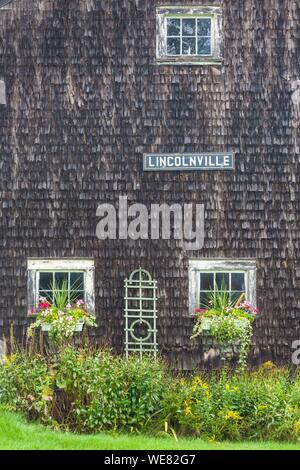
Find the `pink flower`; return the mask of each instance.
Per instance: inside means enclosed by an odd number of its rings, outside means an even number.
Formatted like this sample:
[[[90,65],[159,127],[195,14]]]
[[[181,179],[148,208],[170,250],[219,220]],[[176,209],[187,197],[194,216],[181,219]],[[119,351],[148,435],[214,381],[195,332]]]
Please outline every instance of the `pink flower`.
[[[77,300],[76,305],[78,307],[79,307],[83,305],[84,305],[84,301],[80,299],[81,300]]]
[[[72,321],[73,319],[73,317],[71,316],[69,316],[67,317],[66,318],[67,321]]]
[[[66,306],[67,310],[68,309],[72,308],[71,304],[69,302]]]

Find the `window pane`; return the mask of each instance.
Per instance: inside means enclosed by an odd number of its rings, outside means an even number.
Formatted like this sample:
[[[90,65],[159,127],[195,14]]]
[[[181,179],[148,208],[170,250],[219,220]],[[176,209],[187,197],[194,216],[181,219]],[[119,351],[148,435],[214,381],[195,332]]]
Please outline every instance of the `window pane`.
[[[231,292],[231,301],[235,303],[236,301],[237,303],[237,301],[243,292]]]
[[[73,290],[69,292],[71,293],[70,294],[69,299],[72,304],[78,300],[84,300],[84,291],[80,290]]]
[[[194,19],[190,19],[190,18],[188,19],[183,19],[182,22],[182,36],[195,36],[196,34],[196,20]]]
[[[200,292],[200,308],[204,308],[208,307],[211,295],[209,292]]]
[[[198,19],[197,30],[198,36],[211,36],[211,19],[206,19],[202,18],[204,19]]]
[[[180,55],[180,38],[168,38],[167,43],[167,54],[172,55]]]
[[[167,36],[180,36],[180,19],[174,19],[168,18],[167,21]]]
[[[200,276],[200,289],[203,290],[213,290],[214,288],[214,274],[212,273],[201,273]]]
[[[201,55],[211,55],[211,39],[209,38],[199,38],[198,41],[198,54]]]
[[[55,275],[55,282],[57,288],[58,286],[60,289],[65,281],[68,288],[68,273],[66,272],[56,272]]]
[[[232,273],[231,276],[231,290],[234,291],[245,291],[245,274],[243,273]]]
[[[78,290],[83,290],[84,286],[84,273],[80,272],[71,272],[70,275],[70,287],[73,291],[73,289]]]
[[[222,289],[223,290],[229,290],[229,273],[216,273],[216,283],[218,290]]]
[[[187,55],[196,54],[196,42],[195,38],[183,38],[182,43],[182,54],[183,54]]]
[[[39,281],[39,290],[51,290],[51,286],[53,282],[53,273],[51,272],[40,272]]]

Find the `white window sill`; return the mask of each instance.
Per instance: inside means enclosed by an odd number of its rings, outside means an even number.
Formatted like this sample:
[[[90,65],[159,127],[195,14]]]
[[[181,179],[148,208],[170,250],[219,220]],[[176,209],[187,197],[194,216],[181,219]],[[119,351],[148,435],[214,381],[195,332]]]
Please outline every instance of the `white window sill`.
[[[221,65],[223,64],[223,59],[218,57],[214,57],[186,56],[164,56],[156,59],[158,65]]]

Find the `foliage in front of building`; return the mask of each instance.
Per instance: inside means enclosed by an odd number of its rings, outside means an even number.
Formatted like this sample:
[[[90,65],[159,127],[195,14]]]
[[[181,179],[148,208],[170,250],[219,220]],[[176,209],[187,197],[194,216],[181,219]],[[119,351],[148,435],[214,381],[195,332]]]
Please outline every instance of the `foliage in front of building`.
[[[200,437],[211,440],[268,439],[296,441],[300,439],[300,374],[292,375],[286,370],[278,368],[268,362],[257,371],[234,373],[226,370],[207,376],[200,374],[187,378],[172,376],[163,362],[149,357],[132,356],[127,359],[113,355],[107,350],[76,349],[70,346],[55,356],[47,357],[40,354],[20,351],[10,355],[0,367],[0,403],[13,411],[24,413],[31,420],[38,420],[45,424],[61,429],[85,433],[95,433],[100,431],[125,432],[141,432],[162,435],[169,433],[175,437],[182,435]]]

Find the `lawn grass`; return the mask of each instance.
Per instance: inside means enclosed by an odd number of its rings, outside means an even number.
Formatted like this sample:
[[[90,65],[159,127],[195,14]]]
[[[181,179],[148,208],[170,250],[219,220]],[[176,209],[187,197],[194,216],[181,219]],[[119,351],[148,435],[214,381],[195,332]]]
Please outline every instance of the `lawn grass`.
[[[158,438],[143,436],[102,434],[94,435],[76,435],[68,433],[55,432],[37,424],[29,424],[21,417],[6,411],[0,410],[0,450],[300,450],[300,444],[267,442],[217,443],[211,443],[198,439],[178,439],[178,442],[173,438],[164,437]]]

